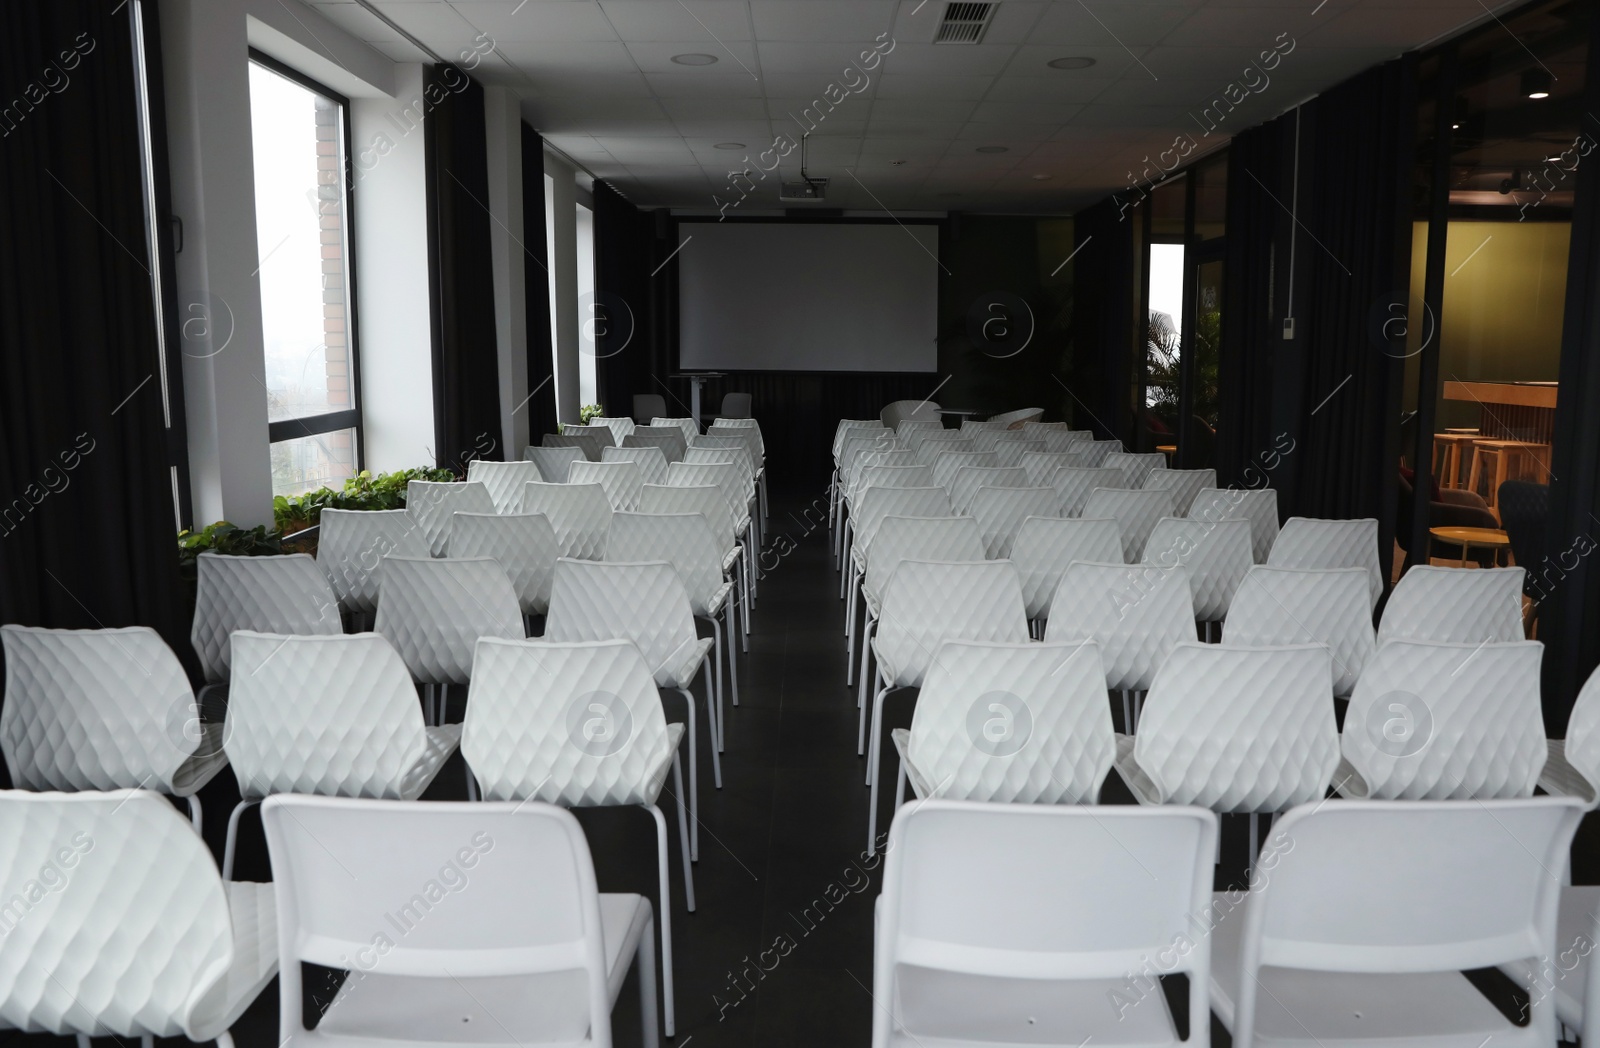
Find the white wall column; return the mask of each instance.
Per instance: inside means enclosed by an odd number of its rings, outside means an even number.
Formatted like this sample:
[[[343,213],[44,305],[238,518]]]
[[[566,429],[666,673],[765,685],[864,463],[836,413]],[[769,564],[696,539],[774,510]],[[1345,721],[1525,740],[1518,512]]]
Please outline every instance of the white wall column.
[[[576,171],[568,163],[546,151],[544,155],[545,172],[551,176],[553,183],[550,206],[550,221],[552,256],[549,261],[552,286],[554,290],[554,318],[556,406],[558,418],[562,423],[578,423],[580,413],[576,235]]]
[[[520,99],[504,87],[486,86],[485,103],[491,246],[495,302],[504,457],[509,460],[520,459],[529,441],[527,338],[525,291],[525,254],[522,239],[524,221]]]

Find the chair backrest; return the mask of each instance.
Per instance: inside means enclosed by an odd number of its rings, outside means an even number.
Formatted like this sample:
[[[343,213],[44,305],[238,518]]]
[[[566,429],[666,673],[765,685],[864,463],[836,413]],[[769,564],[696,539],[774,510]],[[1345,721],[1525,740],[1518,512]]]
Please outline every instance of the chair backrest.
[[[1060,494],[1050,487],[1026,487],[1016,488],[982,487],[974,495],[967,511],[977,520],[984,540],[986,554],[991,560],[1009,557],[1017,531],[1028,517],[1061,517]]]
[[[909,517],[939,517],[952,515],[949,498],[944,488],[933,486],[922,488],[890,488],[876,487],[863,492],[853,508],[852,525],[856,547],[864,551],[869,549],[879,523],[889,515]]]
[[[403,659],[385,636],[375,633],[307,638],[239,630],[232,640],[235,673],[229,692],[225,748],[243,798],[257,798],[280,792],[292,792],[391,798],[414,796],[419,783],[403,783],[406,773],[417,766],[428,742],[413,679]]]
[[[688,417],[668,417],[663,415],[650,418],[650,427],[654,429],[669,428],[676,428],[682,436],[686,446],[700,432],[699,425],[695,419]]]
[[[735,454],[737,458],[745,467],[752,479],[759,473],[761,457],[757,451],[753,432],[723,429],[692,439],[688,450],[712,450]]]
[[[1122,470],[1093,467],[1064,467],[1056,470],[1047,481],[1061,496],[1064,514],[1068,516],[1080,516],[1091,492],[1097,488],[1116,488],[1126,486],[1126,475]]]
[[[539,447],[529,446],[525,451],[525,458],[537,465],[542,481],[549,483],[567,483],[571,465],[577,461],[586,461],[583,449],[576,447]]]
[[[690,598],[673,565],[667,562],[627,563],[580,561],[563,558],[557,565],[544,638],[550,641],[628,640],[637,646],[659,684],[664,684],[674,664],[696,645],[696,633]]]
[[[1041,419],[1044,413],[1044,409],[1031,407],[1006,411],[989,417],[988,421],[994,423],[1001,423],[1007,428],[1014,428],[1019,429],[1028,422],[1035,422]]]
[[[607,438],[604,442],[593,434],[580,431],[590,427],[566,427],[577,432],[564,432],[560,434],[544,434],[541,443],[546,448],[576,448],[581,450],[588,461],[599,461],[602,448],[609,442],[611,435],[609,428],[604,430]]]
[[[921,439],[921,435],[941,435],[958,436],[960,432],[947,430],[941,419],[928,419],[906,420],[891,427],[893,432],[911,447],[914,439]]]
[[[720,551],[725,553],[733,548],[737,541],[733,517],[722,490],[715,485],[679,486],[646,484],[642,490],[638,512],[653,514],[699,513],[710,525]]]
[[[517,596],[522,613],[526,615],[542,614],[548,605],[550,587],[555,561],[563,555],[563,549],[548,518],[539,513],[489,514],[456,513],[453,519],[451,550],[456,557],[467,558],[489,557],[497,561],[505,571]]]
[[[1522,599],[1525,569],[1521,567],[1470,570],[1420,565],[1409,569],[1395,585],[1379,622],[1377,640],[1379,646],[1396,639],[1467,643],[1523,640]]]
[[[1174,516],[1186,517],[1196,495],[1202,490],[1217,487],[1216,469],[1172,469],[1159,466],[1145,473],[1142,487],[1146,489],[1165,489],[1173,491]]]
[[[980,488],[988,487],[1022,488],[1031,486],[1026,473],[1021,467],[975,466],[961,466],[946,486],[950,493],[952,510],[960,515],[969,513],[972,500]]]
[[[743,467],[735,463],[698,463],[677,462],[669,464],[668,486],[716,486],[722,491],[737,528],[748,516],[750,499],[752,491],[749,479]]]
[[[1190,505],[1187,516],[1192,519],[1211,521],[1230,519],[1245,519],[1251,522],[1253,551],[1256,564],[1266,562],[1280,528],[1277,504],[1277,491],[1271,488],[1241,489],[1234,488],[1224,489],[1210,488],[1201,490]]]
[[[745,449],[737,447],[702,447],[689,447],[681,461],[690,464],[710,463],[715,464],[727,463],[737,465],[742,472],[751,477],[755,475],[751,472],[750,459]]]
[[[603,448],[602,455],[602,462],[626,461],[635,463],[640,469],[644,484],[662,484],[666,482],[668,462],[660,447],[628,447]]]
[[[574,463],[569,478],[569,483],[574,485],[597,484],[602,488],[613,511],[628,511],[636,508],[644,482],[643,472],[637,464],[625,461]]]
[[[764,455],[764,440],[758,422],[753,418],[739,418],[723,416],[714,420],[708,431],[716,431],[720,432],[746,430],[753,431],[756,453],[758,458]]]
[[[1240,584],[1254,565],[1249,524],[1245,521],[1204,522],[1165,516],[1157,522],[1144,547],[1142,562],[1164,566],[1183,565],[1188,572],[1194,600],[1194,613],[1197,621],[1218,622],[1229,616],[1229,610]]]
[[[1042,440],[1025,439],[1007,432],[1002,434],[993,449],[1000,466],[1020,466],[1027,455],[1045,452],[1046,448]]]
[[[413,679],[423,683],[465,684],[471,677],[473,651],[479,636],[495,636],[521,640],[525,635],[520,606],[506,571],[490,557],[435,559],[390,557],[382,562],[380,597],[373,631],[388,638],[404,660]]]
[[[844,475],[844,495],[849,498],[859,489],[860,479],[866,469],[875,466],[907,467],[919,465],[914,452],[904,448],[896,448],[888,451],[873,451],[855,456],[850,471]],[[931,482],[931,467],[928,473]]]
[[[676,427],[649,427],[641,426],[636,428],[635,432],[624,439],[623,447],[642,448],[652,447],[660,450],[667,462],[681,461],[688,445],[681,431]]]
[[[722,417],[739,418],[748,418],[751,414],[752,397],[750,393],[731,392],[724,394],[719,413]]]
[[[845,439],[854,431],[860,429],[882,429],[886,428],[881,420],[876,419],[866,420],[841,419],[837,425],[831,448],[833,457],[837,461]]]
[[[1029,486],[1041,486],[1049,484],[1057,469],[1073,467],[1078,461],[1076,457],[1069,453],[1058,453],[1046,451],[1031,451],[1023,456],[1020,466],[1024,471]]]
[[[952,435],[950,436],[925,436],[918,439],[914,436],[908,442],[916,453],[917,460],[922,463],[933,465],[941,454],[953,452],[972,452],[978,450],[973,440],[969,438]]]
[[[530,482],[545,480],[540,464],[530,461],[513,461],[505,462],[476,459],[468,463],[467,481],[482,483],[493,501],[496,512],[505,513],[517,512],[520,507],[525,485]]]
[[[1170,491],[1117,488],[1098,488],[1091,490],[1080,514],[1086,517],[1112,517],[1119,521],[1124,541],[1126,559],[1131,563],[1140,561],[1150,535],[1160,519],[1174,515]]]
[[[633,399],[633,419],[636,424],[643,424],[652,418],[664,415],[666,408],[665,398],[657,394],[634,394]]]
[[[885,586],[877,634],[873,644],[884,680],[892,687],[919,687],[941,644],[949,640],[1025,642],[1030,639],[1018,575],[1009,561],[938,562],[902,561]]]
[[[1092,431],[1082,431],[1055,429],[1036,430],[1039,424],[1025,424],[1024,433],[1031,438],[1044,440],[1047,453],[1068,453],[1077,452],[1079,443],[1093,442]]]
[[[980,431],[989,430],[999,431],[1005,429],[1007,424],[1003,422],[991,421],[980,421],[972,419],[963,419],[960,424],[959,430],[962,435],[971,435]]]
[[[1159,669],[1177,645],[1195,636],[1190,586],[1185,568],[1073,561],[1061,574],[1044,637],[1051,642],[1097,641],[1106,671],[1108,690],[1148,690]]]
[[[1367,579],[1362,569],[1296,569],[1251,565],[1238,586],[1225,625],[1225,643],[1262,646],[1320,642],[1329,646],[1336,697],[1350,697],[1373,655],[1376,641],[1367,598]]]
[[[1013,541],[1009,557],[1019,573],[1029,620],[1047,619],[1062,574],[1072,561],[1115,562],[1122,560],[1123,550],[1119,524],[1113,519],[1063,518],[1032,516],[1023,521]]]
[[[184,671],[175,654],[152,628],[142,627],[90,630],[58,630],[7,624],[0,627],[5,661],[4,705],[0,709],[0,743],[13,786],[31,790],[103,790],[141,786],[169,792],[193,792],[182,780],[185,763],[214,744],[202,734],[198,707]]]
[[[224,1024],[215,1005],[234,958],[235,945],[228,901],[214,858],[199,834],[167,799],[153,792],[120,790],[113,792],[52,793],[0,792],[0,898],[8,899],[5,947],[10,972],[0,987],[0,1011],[7,1027],[60,1034],[215,1038]]]
[[[407,483],[407,510],[428,541],[431,555],[441,557],[448,555],[448,540],[452,514],[457,511],[487,513],[499,511],[485,484],[478,482],[435,482],[412,480]],[[274,629],[270,632],[295,632]]]
[[[604,487],[599,483],[565,483],[531,482],[525,486],[523,513],[543,514],[551,525],[565,556],[595,560],[604,557],[606,537],[613,509]]]
[[[940,405],[930,400],[915,401],[911,400],[899,400],[886,405],[880,412],[880,417],[885,426],[896,428],[905,421],[931,421],[941,425],[939,413]]]
[[[881,600],[883,589],[901,562],[908,560],[931,562],[969,562],[985,559],[983,542],[977,522],[969,517],[928,517],[886,516],[879,524],[867,553],[863,589],[874,606]]]
[[[620,446],[622,440],[634,431],[636,424],[633,418],[624,416],[597,416],[591,419],[591,425],[604,425],[612,430],[615,445]]]
[[[858,458],[874,453],[910,447],[888,430],[862,430],[851,432],[846,438],[839,455],[838,464],[843,475],[848,476]]]
[[[722,568],[722,550],[709,522],[697,512],[667,514],[621,512],[613,516],[605,559],[613,562],[636,563],[666,561],[672,565],[688,594],[691,607],[697,616],[709,616],[711,602],[725,586]]]
[[[1160,804],[1194,804],[1222,812],[1276,812],[1324,798],[1339,758],[1339,741],[1335,724],[1330,662],[1327,647],[1317,644],[1249,648],[1204,644],[1188,639],[1171,650],[1149,688],[1135,738],[1134,755],[1141,772],[1151,780]]]
[[[918,697],[910,733],[909,756],[932,797],[1008,803],[1094,804],[1115,757],[1115,739],[1106,695],[1104,670],[1095,644],[986,643],[947,640],[938,651]]]
[[[615,435],[609,426],[603,424],[595,423],[593,424],[564,424],[561,431],[564,436],[587,436],[593,438],[598,448],[615,445]],[[596,455],[590,461],[599,460],[598,449]]]
[[[293,634],[337,634],[343,631],[337,602],[326,578],[309,555],[235,556],[206,551],[197,558],[198,586],[191,638],[207,682],[227,681],[229,673],[228,637],[238,628]]]
[[[461,743],[463,754],[485,800],[537,800],[569,807],[652,804],[670,767],[670,739],[661,701],[648,666],[632,641],[620,640],[557,643],[539,640],[509,641],[486,638],[479,643]]]
[[[1342,788],[1347,795],[1414,800],[1481,799],[1531,796],[1547,757],[1540,697],[1540,668],[1543,649],[1539,642],[1445,644],[1398,640],[1379,649],[1356,686],[1345,716],[1342,753],[1364,782]]]
[[[1217,818],[1195,808],[995,804],[934,799],[901,808],[890,830],[878,913],[873,1048],[907,1042],[972,1043],[955,1007],[937,992],[901,995],[902,967],[914,964],[930,989],[947,984],[937,976],[942,969],[966,978],[990,976],[1019,988],[999,991],[1050,1007],[1060,990],[1048,980],[1123,987],[1144,958],[1174,958],[1162,974],[1187,974],[1190,1042],[1204,1046],[1210,1017],[1210,936],[1195,934],[1195,915],[1210,910]],[[1082,1038],[1059,1019],[1047,1019],[1053,1044],[1077,1044]],[[1107,1007],[1099,997],[1083,1009]],[[1175,950],[1173,943],[1192,944],[1193,949]]]
[[[346,510],[326,508],[321,512],[316,560],[341,607],[348,611],[369,613],[375,609],[378,590],[377,570],[382,557],[388,555],[431,556],[430,541],[407,510]]]
[[[862,493],[874,487],[897,488],[934,486],[931,467],[919,464],[901,465],[872,464],[858,470],[850,491],[852,497],[859,498]]]
[[[1273,966],[1328,972],[1385,974],[1471,971],[1534,958],[1552,958],[1572,945],[1556,941],[1558,881],[1582,812],[1579,799],[1564,797],[1540,797],[1523,800],[1455,801],[1346,801],[1309,805],[1287,813],[1274,827],[1274,838],[1293,842],[1245,905],[1233,1035],[1240,1048],[1261,1044],[1255,1033],[1258,1006],[1280,1008],[1260,993],[1259,968]],[[1553,1044],[1556,1040],[1555,994],[1531,994],[1529,1044]],[[1413,1038],[1449,1041],[1450,1033],[1412,1026]]]
[[[968,467],[979,467],[998,468],[1000,464],[996,455],[992,452],[966,451],[947,451],[937,455],[932,464],[934,484],[950,491],[954,477],[958,470]]]
[[[1128,478],[1128,488],[1142,488],[1150,472],[1158,468],[1165,468],[1167,464],[1167,457],[1163,452],[1140,453],[1113,451],[1106,456],[1102,463],[1105,467],[1122,469]]]
[[[1126,450],[1124,444],[1119,440],[1114,439],[1100,440],[1092,439],[1082,442],[1071,450],[1084,457],[1086,466],[1093,467],[1098,467],[1104,464],[1105,458],[1112,453]]]
[[[263,803],[262,816],[278,899],[280,1028],[285,1037],[305,1037],[302,963],[350,969],[354,978],[370,972],[448,988],[471,999],[461,980],[537,978],[552,990],[538,1009],[497,1009],[494,1033],[520,1043],[610,1044],[610,1000],[599,896],[591,856],[581,827],[571,812],[535,801],[406,803],[281,793]],[[387,1026],[380,1030],[350,1029],[352,1037],[392,1035]],[[389,929],[384,953],[373,946],[377,929]]]
[[[1266,561],[1267,565],[1291,568],[1362,568],[1369,574],[1370,610],[1375,609],[1383,591],[1384,584],[1379,557],[1378,521],[1373,518],[1338,520],[1292,517],[1283,524]]]

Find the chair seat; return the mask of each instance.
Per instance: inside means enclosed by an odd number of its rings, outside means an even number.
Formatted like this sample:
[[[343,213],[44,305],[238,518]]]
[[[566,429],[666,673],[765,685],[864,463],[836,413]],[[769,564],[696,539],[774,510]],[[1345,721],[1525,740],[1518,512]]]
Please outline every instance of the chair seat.
[[[688,688],[714,643],[713,638],[699,638],[693,645],[685,644],[668,658],[667,662],[654,670],[654,677],[657,685],[663,687]]]
[[[906,772],[907,779],[913,790],[915,796],[920,799],[929,797],[933,791],[928,779],[909,757],[910,730],[905,728],[895,728],[891,733],[891,739],[896,748],[901,764]]]
[[[693,614],[698,617],[707,618],[713,618],[721,613],[724,603],[733,589],[733,583],[725,582],[704,602],[703,606],[695,606],[691,600]]]
[[[274,885],[270,883],[224,881],[232,929],[234,955],[229,969],[189,1016],[185,1035],[195,1041],[212,1040],[232,1026],[277,974],[279,963]]]
[[[196,793],[229,763],[224,748],[224,723],[211,722],[201,725],[201,738],[194,753],[172,774],[173,796],[187,797]]]
[[[742,546],[736,544],[723,555],[722,562],[722,570],[726,575],[738,561],[742,554],[743,550]]]
[[[1546,763],[1541,771],[1538,784],[1547,794],[1573,796],[1582,798],[1592,805],[1600,798],[1596,794],[1596,787],[1565,758],[1565,739],[1547,739],[1548,750]]]

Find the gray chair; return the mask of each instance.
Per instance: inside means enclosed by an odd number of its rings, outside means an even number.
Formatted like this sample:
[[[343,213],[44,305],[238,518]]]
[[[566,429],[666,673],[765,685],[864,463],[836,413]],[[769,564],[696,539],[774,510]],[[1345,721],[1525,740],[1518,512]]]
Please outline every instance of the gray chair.
[[[666,402],[663,396],[655,394],[634,394],[633,399],[633,408],[632,413],[634,421],[639,424],[648,424],[653,417],[664,416],[666,412]]]

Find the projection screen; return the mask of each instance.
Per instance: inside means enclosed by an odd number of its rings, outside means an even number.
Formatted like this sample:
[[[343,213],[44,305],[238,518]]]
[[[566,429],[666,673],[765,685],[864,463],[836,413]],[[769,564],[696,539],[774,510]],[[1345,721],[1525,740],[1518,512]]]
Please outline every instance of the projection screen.
[[[935,371],[937,363],[938,230],[933,224],[711,222],[681,222],[678,251],[680,364],[688,370]]]

